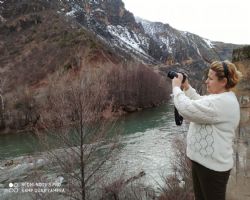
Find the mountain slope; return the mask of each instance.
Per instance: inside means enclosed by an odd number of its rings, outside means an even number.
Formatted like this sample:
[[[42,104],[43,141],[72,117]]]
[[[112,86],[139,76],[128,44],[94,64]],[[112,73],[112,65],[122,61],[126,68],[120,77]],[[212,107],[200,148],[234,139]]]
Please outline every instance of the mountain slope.
[[[217,60],[224,59],[231,59],[232,50],[239,45],[227,44],[218,42],[214,42],[208,39],[203,38],[199,36],[188,32],[180,31],[171,27],[167,24],[164,24],[160,22],[152,22],[138,18],[135,18],[137,22],[142,24],[146,33],[149,34],[160,47],[162,52],[159,58],[162,62],[168,64],[172,64],[177,62],[181,63],[190,62],[193,60],[206,59],[210,60],[217,59]]]
[[[88,74],[87,78],[83,78],[81,84],[85,85],[85,81],[92,80],[91,84],[96,85],[98,81],[105,81],[102,85],[103,89],[98,88],[94,91],[90,91],[90,94],[96,94],[104,92],[106,96],[100,99],[103,106],[100,106],[100,111],[99,116],[108,116],[118,113],[131,112],[148,107],[156,106],[166,101],[169,97],[169,93],[165,79],[152,69],[142,64],[133,62],[134,55],[121,49],[112,49],[108,41],[99,34],[95,34],[92,29],[88,29],[77,21],[76,19],[71,17],[71,2],[34,0],[19,0],[18,2],[10,0],[6,1],[0,3],[0,96],[2,104],[0,106],[0,130],[17,129],[22,129],[39,124],[42,113],[49,115],[50,111],[45,106],[49,101],[49,93],[60,92],[61,90],[52,88],[57,83],[59,88],[66,93],[66,88],[73,88],[77,85],[76,81],[76,77],[85,77],[80,74]],[[97,104],[92,107],[99,108]],[[66,13],[68,5],[70,8]],[[63,10],[66,12],[59,12]]]
[[[196,87],[200,85],[207,62],[216,59],[231,59],[232,51],[237,45],[211,41],[190,33],[179,31],[166,24],[155,22],[151,22],[137,18],[133,14],[126,10],[121,0],[17,0],[0,0],[0,95],[9,100],[7,105],[15,117],[25,118],[25,113],[33,109],[33,102],[26,104],[20,103],[20,99],[30,99],[26,95],[43,96],[39,92],[48,88],[48,80],[53,78],[53,74],[71,72],[76,73],[86,66],[93,68],[109,68],[116,67],[114,74],[110,77],[119,83],[109,84],[115,86],[111,91],[116,94],[117,109],[130,110],[158,105],[166,99],[166,84],[156,72],[167,72],[171,69],[180,70],[187,72],[191,80],[195,80]],[[128,65],[132,62],[138,61],[144,64],[134,65]],[[120,83],[124,82],[123,89],[119,91]],[[152,69],[148,69],[145,64],[151,65]],[[35,112],[34,118],[38,119]],[[12,121],[16,120],[10,116]],[[138,88],[134,87],[137,83]]]
[[[179,63],[183,64],[192,62],[192,60],[202,60],[206,59],[210,60],[227,59],[231,60],[231,56],[233,49],[239,47],[238,45],[228,44],[220,42],[214,42],[194,34],[177,30],[166,24],[158,22],[150,22],[139,18],[135,18],[132,13],[131,13],[125,9],[124,4],[121,0],[100,0],[90,1],[87,4],[80,0],[78,1],[70,1],[71,3],[67,11],[61,8],[61,12],[77,20],[81,24],[91,30],[96,34],[103,38],[113,48],[119,49],[129,55],[148,63],[163,63],[168,65],[171,64]],[[65,1],[64,4],[70,4]]]
[[[39,79],[43,79],[46,75],[55,71],[62,66],[67,67],[75,67],[79,61],[79,56],[77,56],[77,48],[89,48],[94,51],[97,49],[105,50],[110,57],[121,61],[138,60],[144,63],[160,65],[164,67],[173,66],[180,67],[188,71],[198,79],[201,77],[200,71],[204,69],[209,61],[214,60],[218,60],[231,59],[233,49],[240,46],[237,45],[211,41],[194,34],[177,30],[166,24],[158,22],[152,22],[137,18],[135,19],[134,15],[125,9],[124,4],[121,0],[53,0],[49,1],[39,0],[21,0],[17,1],[13,0],[2,0],[0,4],[0,30],[1,38],[0,48],[1,56],[0,60],[2,76],[10,77],[10,82],[7,90],[16,84],[20,85],[33,84]],[[27,78],[24,76],[28,72],[32,75]],[[197,67],[202,69],[197,71]]]
[[[0,51],[1,55],[0,59],[1,71],[1,77],[2,81],[6,79],[4,89],[7,92],[16,88],[16,86],[28,86],[37,84],[47,76],[47,75],[59,70],[66,70],[70,68],[76,68],[80,66],[80,62],[81,54],[87,54],[84,52],[88,50],[88,54],[98,54],[100,59],[105,58],[115,62],[119,60],[119,55],[114,52],[99,41],[87,30],[78,24],[72,22],[66,17],[57,13],[57,9],[46,1],[19,1],[18,5],[10,1],[5,1],[5,3],[1,4],[5,6],[1,15],[4,20],[0,25]],[[88,57],[90,60],[95,58]]]

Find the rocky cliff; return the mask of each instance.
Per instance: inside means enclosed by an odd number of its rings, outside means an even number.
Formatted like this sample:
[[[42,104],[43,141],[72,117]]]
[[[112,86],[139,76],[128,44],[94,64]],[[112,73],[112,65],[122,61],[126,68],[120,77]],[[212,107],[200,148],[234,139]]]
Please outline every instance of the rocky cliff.
[[[242,80],[241,80],[236,89],[238,95],[240,99],[241,106],[244,107],[250,107],[250,83],[249,85],[250,79],[250,46],[246,46],[241,48],[233,50],[233,61],[241,72],[242,72],[243,76]]]
[[[66,16],[69,22],[79,24],[89,30],[107,45],[128,60],[134,58],[143,62],[153,64],[160,64],[171,65],[180,64],[185,67],[185,64],[190,64],[194,61],[200,60],[205,61],[231,59],[233,49],[239,47],[239,45],[227,44],[220,42],[215,42],[191,33],[177,30],[169,25],[158,22],[152,22],[137,18],[135,19],[134,15],[125,9],[124,4],[121,0],[69,0],[58,0],[46,1],[36,0],[32,1],[28,0],[22,0],[16,1],[12,0],[6,1],[1,1],[0,9],[1,23],[3,23],[8,19],[13,19],[29,13],[33,13],[33,19],[24,19],[18,22],[20,27],[26,27],[30,25],[31,21],[38,23],[40,22],[40,18],[34,14],[42,11],[53,10],[54,14],[59,16]],[[17,29],[18,27],[11,28]]]
[[[237,86],[236,89],[236,93],[238,97],[240,103],[241,109],[241,117],[238,134],[238,138],[246,142],[246,144],[249,144],[250,140],[250,83],[249,85],[250,79],[250,46],[245,46],[245,47],[234,50],[233,55],[233,61],[236,65],[238,69],[242,72],[243,76],[242,80],[240,82]],[[247,168],[246,172],[249,174],[250,170],[250,149],[248,146],[248,157],[246,158]]]
[[[238,169],[240,171],[238,176],[243,175],[242,179],[245,183],[249,182],[250,172],[250,145],[249,147],[250,141],[250,83],[249,85],[250,79],[250,46],[245,46],[245,47],[237,49],[234,50],[233,55],[233,61],[242,73],[243,74],[243,78],[236,88],[236,93],[238,97],[240,103],[241,109],[241,116],[239,128],[237,132],[238,146],[238,151],[240,147],[242,149],[239,153],[239,154],[243,159],[244,160],[243,167]],[[241,193],[246,196],[241,198],[245,198],[248,194],[249,197],[249,191],[247,190]]]
[[[138,18],[136,18],[136,21],[141,24],[144,28],[145,32],[152,37],[152,38],[159,47],[158,57],[154,56],[163,63],[170,65],[176,63],[186,64],[196,60],[212,60],[231,59],[232,50],[237,46],[233,45],[216,42],[210,40],[188,32],[182,31],[175,29],[168,24],[164,24],[160,22],[152,22]]]
[[[138,18],[135,18],[134,15],[125,9],[124,4],[121,0],[96,0],[83,4],[83,1],[71,1],[70,7],[68,1],[64,1],[64,8],[67,3],[67,9],[61,8],[60,13],[66,15],[91,31],[105,42],[110,47],[120,54],[126,60],[133,58],[149,64],[158,65],[160,70],[167,71],[169,67],[178,70],[182,69],[190,75],[191,79],[196,79],[196,85],[200,83],[203,72],[209,62],[213,60],[231,60],[233,49],[241,46],[233,44],[228,44],[221,42],[215,42],[191,33],[177,30],[170,26],[170,25],[159,22],[152,22]]]
[[[227,44],[210,40],[191,33],[177,30],[169,25],[158,22],[152,22],[138,18],[135,18],[134,15],[125,9],[124,4],[121,0],[91,0],[86,3],[82,1],[71,0],[73,1],[60,1],[60,12],[74,19],[79,23],[91,30],[105,40],[111,47],[123,52],[126,56],[124,57],[135,57],[143,61],[143,62],[156,64],[163,63],[167,65],[170,65],[179,63],[184,65],[188,63],[189,64],[196,60],[218,60],[231,59],[233,49],[239,47],[239,45]]]

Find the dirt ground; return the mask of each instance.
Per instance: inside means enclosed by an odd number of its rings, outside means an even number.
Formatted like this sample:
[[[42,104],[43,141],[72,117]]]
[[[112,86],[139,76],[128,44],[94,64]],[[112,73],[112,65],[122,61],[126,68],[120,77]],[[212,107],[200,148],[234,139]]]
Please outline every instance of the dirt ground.
[[[228,183],[227,190],[227,200],[250,200],[250,146],[249,141],[250,143],[249,137],[248,140],[244,139],[244,141],[239,141],[235,146],[238,153],[238,159],[236,155],[235,168],[231,171],[231,175]]]

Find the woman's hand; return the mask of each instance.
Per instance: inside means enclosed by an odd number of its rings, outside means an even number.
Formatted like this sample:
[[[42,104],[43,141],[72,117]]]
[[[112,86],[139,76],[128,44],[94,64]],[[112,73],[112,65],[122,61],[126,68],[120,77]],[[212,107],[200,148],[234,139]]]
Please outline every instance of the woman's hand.
[[[188,79],[187,77],[185,81],[181,86],[181,88],[184,90],[188,90],[190,86],[188,80]]]
[[[178,87],[179,87],[184,90],[188,90],[190,86],[188,80],[187,76],[186,75],[186,79],[184,83],[182,83],[183,78],[183,74],[179,73],[178,74],[178,78],[175,77],[172,81],[172,86],[173,88],[177,86]]]
[[[183,78],[183,75],[180,73],[178,73],[178,78],[174,77],[172,80],[172,88],[177,87],[175,86],[180,87],[181,87]]]

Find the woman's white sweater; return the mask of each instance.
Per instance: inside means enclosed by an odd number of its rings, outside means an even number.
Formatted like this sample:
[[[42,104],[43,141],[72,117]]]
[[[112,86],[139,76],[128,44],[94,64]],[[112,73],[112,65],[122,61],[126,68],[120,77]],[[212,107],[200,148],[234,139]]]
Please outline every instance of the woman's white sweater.
[[[192,160],[210,169],[217,171],[227,171],[233,167],[233,150],[232,145],[236,130],[238,126],[240,118],[240,109],[239,104],[235,95],[232,91],[218,94],[213,94],[205,96],[200,96],[191,86],[185,93],[178,87],[173,87],[174,103],[178,111],[186,120],[190,121],[190,124],[187,136],[187,156]]]

